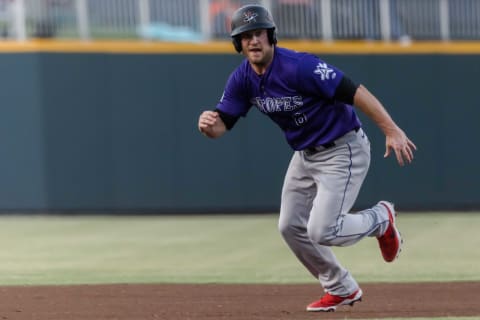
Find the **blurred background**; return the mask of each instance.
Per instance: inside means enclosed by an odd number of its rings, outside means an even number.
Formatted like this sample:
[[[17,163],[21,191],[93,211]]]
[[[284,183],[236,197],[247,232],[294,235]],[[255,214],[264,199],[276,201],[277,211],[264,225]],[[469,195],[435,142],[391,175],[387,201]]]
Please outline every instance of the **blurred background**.
[[[277,212],[284,174],[292,153],[279,130],[267,119],[254,109],[225,137],[217,141],[206,139],[197,132],[197,119],[202,110],[215,108],[229,74],[242,60],[229,43],[230,16],[240,5],[257,2],[269,8],[278,26],[279,45],[285,44],[294,49],[300,46],[342,69],[357,82],[365,84],[385,105],[393,117],[419,147],[414,164],[400,168],[393,158],[383,159],[384,137],[375,125],[360,114],[372,143],[372,164],[355,209],[367,207],[381,199],[391,200],[402,210],[480,210],[480,176],[478,172],[478,119],[480,115],[477,93],[480,70],[480,0],[267,0],[261,1],[213,0],[0,0],[0,123],[0,212],[222,213]],[[117,42],[128,43],[128,52],[114,46]],[[348,52],[334,50],[344,43],[350,44]],[[68,50],[58,44],[71,44]]]
[[[455,40],[477,40],[480,35],[480,2],[476,0],[250,0],[52,0],[0,0],[0,24],[3,38],[25,40],[33,37],[65,39],[86,39],[113,38],[203,41],[214,39],[229,39],[229,17],[238,7],[250,3],[259,3],[270,9],[278,25],[279,35],[284,39],[297,39],[330,40],[346,39],[395,40],[408,41],[412,39],[444,41]]]

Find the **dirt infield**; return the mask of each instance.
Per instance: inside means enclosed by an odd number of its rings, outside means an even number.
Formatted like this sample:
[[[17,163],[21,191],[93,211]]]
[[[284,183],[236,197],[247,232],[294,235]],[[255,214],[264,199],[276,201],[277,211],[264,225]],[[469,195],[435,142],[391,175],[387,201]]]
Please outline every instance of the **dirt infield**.
[[[205,320],[222,319],[245,320],[276,319],[365,319],[393,317],[429,317],[480,316],[480,304],[478,300],[480,289],[480,282],[458,282],[452,283],[384,284],[366,284],[361,286],[364,292],[363,301],[358,303],[353,307],[347,306],[340,308],[335,313],[311,313],[304,311],[305,305],[321,295],[319,285],[220,285],[216,284],[202,285],[102,285],[0,287],[0,319],[59,320],[84,319],[98,320],[109,319],[125,320],[150,319],[181,320]]]

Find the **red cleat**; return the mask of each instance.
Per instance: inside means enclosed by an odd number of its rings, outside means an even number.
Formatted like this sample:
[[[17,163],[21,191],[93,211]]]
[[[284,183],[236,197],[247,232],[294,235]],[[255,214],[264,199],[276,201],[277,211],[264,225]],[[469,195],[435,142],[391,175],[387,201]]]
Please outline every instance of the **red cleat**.
[[[403,241],[400,233],[395,225],[395,217],[396,215],[394,207],[392,203],[385,201],[381,201],[377,204],[383,205],[387,209],[390,223],[385,232],[381,237],[377,237],[382,254],[383,257],[386,262],[391,262],[395,260],[400,254]]]
[[[324,312],[328,312],[335,311],[338,306],[345,305],[349,305],[353,306],[354,302],[360,301],[363,293],[361,289],[359,289],[348,296],[344,297],[333,295],[326,293],[320,300],[313,302],[307,306],[307,311],[311,311],[315,312],[319,311]]]

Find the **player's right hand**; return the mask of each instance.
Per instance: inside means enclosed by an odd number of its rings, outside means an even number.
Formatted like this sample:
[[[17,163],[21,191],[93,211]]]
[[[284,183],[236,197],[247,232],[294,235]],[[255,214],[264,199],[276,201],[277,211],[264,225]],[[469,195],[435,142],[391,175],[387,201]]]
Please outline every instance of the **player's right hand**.
[[[200,115],[198,125],[199,129],[202,133],[209,128],[214,126],[216,121],[218,117],[219,116],[217,112],[213,111],[205,111]]]
[[[208,137],[212,138],[216,138],[222,135],[226,130],[226,128],[218,113],[214,111],[204,111],[199,117],[198,124],[198,128],[200,132]]]

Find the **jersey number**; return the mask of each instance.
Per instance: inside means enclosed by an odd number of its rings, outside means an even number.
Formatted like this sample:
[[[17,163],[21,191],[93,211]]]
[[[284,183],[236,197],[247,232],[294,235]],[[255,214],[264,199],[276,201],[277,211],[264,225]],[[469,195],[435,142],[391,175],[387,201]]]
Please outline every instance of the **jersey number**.
[[[295,122],[297,126],[303,126],[307,121],[307,116],[303,113],[295,113],[293,116]]]

